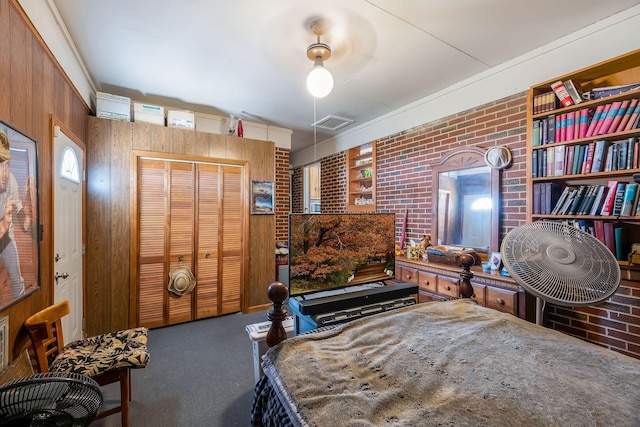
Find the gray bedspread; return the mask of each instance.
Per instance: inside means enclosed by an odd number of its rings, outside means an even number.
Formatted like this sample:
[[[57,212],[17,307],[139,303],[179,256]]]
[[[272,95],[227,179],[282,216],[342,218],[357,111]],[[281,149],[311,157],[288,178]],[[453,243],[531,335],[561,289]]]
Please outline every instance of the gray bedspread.
[[[481,307],[467,299],[421,304],[357,320],[333,329],[294,337],[269,350],[262,359],[265,373],[285,407],[294,425],[329,426],[432,426],[640,426],[640,361],[497,311]]]

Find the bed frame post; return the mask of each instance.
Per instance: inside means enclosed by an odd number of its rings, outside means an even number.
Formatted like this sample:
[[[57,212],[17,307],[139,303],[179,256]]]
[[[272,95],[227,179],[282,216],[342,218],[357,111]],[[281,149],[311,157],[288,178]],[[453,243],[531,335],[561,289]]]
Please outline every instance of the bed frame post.
[[[458,263],[462,266],[464,270],[460,274],[461,279],[459,286],[460,294],[462,298],[470,298],[474,295],[474,291],[470,281],[474,274],[470,271],[470,267],[475,263],[474,256],[467,254],[462,254],[458,256]]]
[[[273,307],[268,311],[267,316],[268,320],[271,321],[271,325],[266,337],[266,342],[269,347],[273,347],[288,337],[282,322],[286,319],[287,311],[283,304],[283,302],[288,298],[288,286],[281,282],[273,282],[268,288],[268,297],[272,302]]]

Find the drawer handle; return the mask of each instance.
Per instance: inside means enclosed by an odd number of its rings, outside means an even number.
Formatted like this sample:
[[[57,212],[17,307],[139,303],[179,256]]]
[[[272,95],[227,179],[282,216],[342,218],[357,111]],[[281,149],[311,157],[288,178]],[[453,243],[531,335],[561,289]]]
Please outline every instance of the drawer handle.
[[[425,286],[430,286],[430,284],[429,280],[424,280],[423,282]]]
[[[499,298],[496,299],[497,304],[501,305],[505,305],[505,301],[503,299]]]
[[[445,290],[449,291],[450,289],[451,291],[451,287],[450,285],[446,285],[444,286]]]
[[[406,274],[405,278],[408,280],[411,279],[411,275],[410,274]]]

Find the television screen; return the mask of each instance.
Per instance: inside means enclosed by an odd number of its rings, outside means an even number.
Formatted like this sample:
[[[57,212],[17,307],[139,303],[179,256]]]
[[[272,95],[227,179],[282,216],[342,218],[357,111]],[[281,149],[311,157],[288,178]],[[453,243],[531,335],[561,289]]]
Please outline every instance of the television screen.
[[[393,278],[395,259],[395,214],[379,213],[343,213],[339,214],[289,214],[289,291],[292,296],[365,284]]]

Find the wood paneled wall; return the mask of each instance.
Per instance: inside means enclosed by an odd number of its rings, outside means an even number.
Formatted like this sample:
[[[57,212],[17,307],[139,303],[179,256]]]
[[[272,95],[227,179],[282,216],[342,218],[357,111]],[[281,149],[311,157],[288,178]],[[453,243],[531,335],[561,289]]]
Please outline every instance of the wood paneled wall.
[[[275,180],[275,143],[229,136],[205,133],[144,123],[122,122],[89,117],[87,136],[87,203],[86,210],[87,224],[86,293],[86,314],[87,334],[92,335],[131,326],[130,272],[130,226],[132,151],[150,151],[164,154],[169,158],[173,156],[246,161],[250,180]],[[249,215],[249,257],[242,306],[244,312],[265,309],[268,305],[267,288],[275,279],[275,215]]]
[[[28,337],[22,327],[24,319],[52,303],[52,245],[52,175],[51,170],[53,141],[51,124],[53,120],[84,145],[87,118],[89,109],[42,41],[21,8],[15,0],[0,0],[0,118],[38,142],[38,185],[41,223],[43,227],[43,238],[40,244],[40,275],[41,289],[1,312],[0,316],[9,316],[10,328],[10,354],[15,357],[28,342]]]

